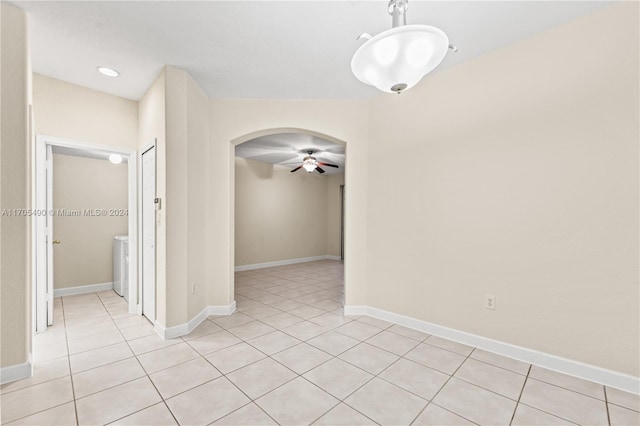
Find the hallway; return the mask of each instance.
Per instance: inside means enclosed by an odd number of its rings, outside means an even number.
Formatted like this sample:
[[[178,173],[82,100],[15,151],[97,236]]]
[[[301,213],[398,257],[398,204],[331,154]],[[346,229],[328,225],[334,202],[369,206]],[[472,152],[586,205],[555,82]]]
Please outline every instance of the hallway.
[[[31,378],[2,386],[2,423],[47,425],[97,424],[270,425],[441,424],[638,424],[638,397],[423,333],[369,317],[343,317],[343,263],[335,261],[320,261],[236,273],[237,312],[229,316],[211,316],[189,335],[167,341],[160,339],[146,319],[127,313],[124,300],[111,291],[56,298],[55,326],[34,338],[36,374]]]

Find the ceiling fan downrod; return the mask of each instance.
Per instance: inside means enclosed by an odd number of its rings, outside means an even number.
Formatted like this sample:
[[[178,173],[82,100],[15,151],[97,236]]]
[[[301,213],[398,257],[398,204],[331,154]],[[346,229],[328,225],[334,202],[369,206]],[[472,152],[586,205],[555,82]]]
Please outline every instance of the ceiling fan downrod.
[[[408,0],[390,0],[388,6],[388,11],[392,18],[392,26],[393,28],[406,25],[406,12],[408,8]]]

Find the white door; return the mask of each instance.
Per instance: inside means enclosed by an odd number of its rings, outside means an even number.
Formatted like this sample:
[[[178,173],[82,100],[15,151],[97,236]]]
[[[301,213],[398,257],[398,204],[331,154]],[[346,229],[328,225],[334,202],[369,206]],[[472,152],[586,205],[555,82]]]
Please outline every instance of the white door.
[[[35,331],[40,332],[46,330],[47,326],[53,324],[53,225],[52,194],[52,147],[43,140],[38,140],[36,147],[36,187],[39,188],[36,195],[36,237],[35,242],[36,256],[35,305]]]
[[[142,314],[154,323],[156,314],[156,300],[155,296],[156,288],[156,253],[155,249],[156,239],[156,205],[155,201],[156,197],[156,169],[155,146],[142,153],[142,207],[141,205],[142,220]]]

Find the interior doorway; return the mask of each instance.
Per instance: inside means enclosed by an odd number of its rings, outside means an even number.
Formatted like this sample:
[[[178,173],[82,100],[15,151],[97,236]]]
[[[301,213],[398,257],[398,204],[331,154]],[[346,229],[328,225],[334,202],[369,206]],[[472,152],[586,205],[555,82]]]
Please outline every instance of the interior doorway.
[[[37,135],[36,139],[33,180],[34,190],[32,230],[33,246],[32,296],[33,306],[33,332],[40,332],[46,330],[48,326],[53,324],[54,296],[54,246],[62,242],[54,238],[54,217],[58,215],[81,216],[126,216],[129,246],[128,251],[128,267],[125,278],[129,285],[126,296],[128,300],[129,312],[140,312],[140,306],[137,288],[138,253],[137,246],[137,164],[136,151],[130,149],[93,145],[88,143],[41,135]],[[91,206],[84,208],[55,211],[54,206],[54,171],[53,154],[60,154],[64,156],[77,157],[127,163],[127,209],[96,209]],[[67,290],[65,294],[77,294],[73,291],[102,290],[101,285],[95,284],[83,289]],[[89,246],[92,241],[85,241]]]
[[[345,236],[343,192],[340,186],[345,184],[346,146],[345,142],[320,133],[299,129],[284,128],[260,131],[232,140],[232,186],[233,200],[231,216],[234,268],[236,273],[250,270],[300,264],[313,268],[320,265],[308,262],[337,261],[342,272],[345,265],[338,262],[344,259]],[[344,290],[348,284],[340,271],[342,282],[340,286],[343,295],[339,306],[344,304]],[[236,282],[232,281],[232,295]]]

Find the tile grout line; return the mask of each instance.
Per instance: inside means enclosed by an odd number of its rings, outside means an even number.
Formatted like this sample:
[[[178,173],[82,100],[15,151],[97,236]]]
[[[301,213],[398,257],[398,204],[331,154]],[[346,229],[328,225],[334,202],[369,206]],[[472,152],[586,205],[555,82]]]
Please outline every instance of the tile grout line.
[[[373,325],[360,319],[369,316],[357,316],[346,323],[335,326],[335,325],[328,326],[314,323],[312,320],[316,318],[327,314],[332,315],[339,315],[335,309],[326,310],[326,307],[320,307],[312,305],[311,303],[321,303],[325,301],[334,300],[330,298],[322,299],[310,303],[306,302],[300,302],[294,299],[285,298],[286,300],[281,300],[274,302],[265,303],[251,297],[242,295],[243,298],[257,304],[258,310],[262,306],[273,309],[280,312],[265,316],[259,311],[257,313],[261,318],[256,318],[239,310],[237,312],[247,316],[251,321],[246,323],[254,322],[266,325],[272,329],[272,330],[264,334],[259,335],[246,340],[236,335],[228,329],[230,329],[244,325],[242,324],[227,328],[216,323],[214,319],[209,316],[206,319],[220,328],[219,330],[199,336],[194,339],[187,340],[182,335],[175,344],[186,343],[197,355],[195,358],[181,362],[162,369],[150,374],[143,366],[142,369],[145,375],[99,391],[97,393],[137,380],[143,377],[147,377],[166,408],[177,423],[177,420],[174,414],[168,406],[165,399],[160,392],[151,378],[151,374],[157,373],[200,359],[204,359],[207,364],[211,366],[222,375],[220,376],[188,389],[170,397],[169,399],[202,386],[223,377],[233,385],[241,393],[247,397],[249,402],[225,414],[213,422],[218,421],[254,403],[259,410],[271,419],[276,420],[260,406],[256,401],[299,378],[312,385],[333,398],[338,402],[313,421],[317,421],[342,404],[368,418],[365,414],[352,407],[344,401],[350,397],[372,381],[377,378],[410,394],[427,401],[427,403],[412,421],[415,422],[431,404],[444,410],[452,413],[463,418],[460,414],[451,411],[441,406],[433,401],[469,359],[498,368],[514,374],[521,374],[507,368],[485,361],[473,358],[473,355],[477,348],[473,348],[456,369],[450,374],[413,360],[406,358],[407,355],[421,345],[426,345],[458,355],[463,355],[457,352],[437,346],[428,342],[430,335],[421,340],[417,340],[391,330],[393,323],[381,329],[365,339],[355,338],[338,330],[338,329],[356,321],[360,324],[366,325],[380,329],[379,325]],[[349,351],[365,343],[377,349],[392,354],[398,358],[396,359],[376,374],[374,374],[363,384],[347,395],[343,398],[338,398],[315,383],[303,376],[325,364],[337,359],[361,371],[371,374],[371,373],[339,357]],[[254,399],[250,397],[232,381],[227,377],[237,371],[264,360],[271,357],[271,359],[286,369],[293,372],[294,377],[278,386],[259,396]],[[399,362],[400,359],[417,364],[421,366],[448,375],[447,379],[430,400],[418,395],[411,391],[380,376],[386,372]],[[214,364],[205,357],[242,344],[246,344],[265,356],[259,360],[254,361],[244,366],[237,368],[226,373],[220,372]],[[303,343],[323,353],[329,355],[328,359],[304,371],[298,373],[280,362],[273,357],[297,346],[302,346]],[[307,322],[315,325],[325,330],[319,334],[305,339],[300,339],[283,331],[280,327],[274,327],[262,321],[283,313],[292,315],[301,320],[298,324]],[[110,304],[112,312],[106,308],[105,302],[97,291],[95,295],[101,303],[101,307],[105,308],[112,324],[114,324],[120,335],[124,338],[124,342],[116,343],[95,349],[100,349],[121,343],[125,343],[129,349],[133,354],[131,357],[90,368],[76,373],[78,374],[126,360],[132,358],[136,358],[137,363],[140,365],[139,357],[154,352],[169,348],[174,345],[163,346],[155,349],[137,354],[133,351],[130,342],[137,340],[146,338],[151,336],[138,336],[133,339],[127,339],[122,330],[128,327],[122,327],[113,319],[114,314],[119,317],[121,314],[114,309],[116,303]],[[192,346],[191,347],[190,341],[212,335],[221,331],[225,331],[238,338],[238,342],[229,346],[206,353],[201,353]],[[248,341],[263,337],[277,331],[285,334],[299,342],[291,346],[268,355]],[[402,355],[393,353],[368,341],[381,334],[384,331],[388,331],[396,335],[412,341],[416,343]],[[331,333],[337,333],[343,336],[356,340],[356,344],[335,355],[326,351],[320,347],[319,348],[308,342]],[[76,419],[76,423],[79,424],[76,394],[75,396],[74,374],[71,370],[69,347],[70,339],[67,330],[65,306],[63,303],[62,307],[65,332],[65,342],[67,350],[67,361],[72,388],[72,394]],[[521,402],[522,397],[526,386],[530,381],[532,368],[530,364],[519,394],[509,424],[513,424],[517,410],[520,405],[529,406]],[[310,307],[324,312],[308,318],[303,318],[289,312],[298,309],[305,307]],[[597,400],[601,400],[587,394],[542,380],[539,381],[557,388]],[[287,310],[289,311],[273,307],[270,303],[285,303],[291,301],[301,305],[297,307]],[[606,387],[604,387],[604,401],[607,412],[607,423],[611,425],[608,396]],[[475,384],[463,379],[456,377],[456,379],[469,384],[473,386],[511,400],[503,395]],[[316,293],[326,292],[332,292],[331,287],[327,286],[316,291],[295,297],[305,298]],[[134,412],[127,414],[121,418],[125,418],[160,403],[160,401],[155,403]],[[255,287],[247,285],[247,289],[255,289],[258,293],[260,283],[257,277]],[[271,295],[282,297],[275,293],[271,293],[268,289],[261,292],[267,298]],[[534,407],[533,408],[556,418],[561,419],[563,418],[555,414],[548,413],[544,410]],[[324,281],[318,281],[318,283],[328,282],[340,278],[331,278]],[[59,379],[54,378],[31,386],[35,386],[40,384]],[[279,284],[272,284],[270,288],[279,287],[283,287]],[[295,288],[287,289],[278,288],[283,291],[288,290],[295,291]],[[291,279],[281,278],[295,283],[295,279]],[[38,412],[47,411],[56,407],[51,407]],[[312,284],[301,286],[305,288],[314,285]],[[95,394],[95,393],[83,396],[83,398]],[[68,402],[55,406],[58,407],[68,403]],[[77,354],[85,353],[89,351],[82,351]],[[250,307],[246,309],[249,311],[254,307]],[[308,278],[301,277],[301,281]],[[250,290],[244,294],[251,294]],[[28,417],[38,413],[31,413]],[[121,318],[123,322],[127,318]],[[285,328],[295,326],[293,324]],[[8,393],[15,392],[19,390],[7,392]],[[344,293],[341,293],[343,298],[344,301]],[[132,329],[136,325],[131,325]],[[88,335],[87,338],[94,335]]]
[[[510,424],[511,425],[515,417],[515,412],[520,404],[522,405],[544,413],[548,415],[562,420],[572,424],[578,424],[559,415],[546,411],[541,408],[532,406],[525,403],[521,402],[521,398],[524,393],[525,386],[529,379],[557,387],[564,390],[580,394],[580,393],[573,391],[569,389],[554,385],[550,383],[544,382],[533,377],[530,377],[530,373],[534,365],[531,363],[524,384],[517,402],[516,408],[512,417]],[[581,394],[582,395],[586,396],[588,395]]]
[[[222,376],[226,379],[251,401],[235,410],[234,412],[247,405],[252,403],[254,404],[277,424],[280,424],[255,402],[261,398],[293,381],[302,376],[295,371],[263,352],[259,349],[253,346],[243,339],[242,341],[234,345],[209,353],[209,354],[221,351],[230,347],[239,345],[243,343],[247,344],[262,353],[266,357],[259,360],[254,361],[244,366],[238,368],[225,374],[221,372]],[[268,358],[271,359],[291,372],[296,376],[291,379],[260,395],[254,399],[243,390],[233,381],[227,377],[227,375],[262,361]],[[227,416],[232,413],[229,413],[219,418],[214,420],[214,422],[219,420]],[[215,368],[215,366],[207,359],[202,354],[201,356]],[[274,355],[285,351],[291,347],[283,349],[283,350],[273,354]],[[303,341],[293,346],[294,347],[306,342]]]
[[[239,294],[248,299],[260,304],[280,311],[284,313],[289,313],[289,311],[285,311],[281,309],[275,307],[268,303],[262,302],[249,296]],[[311,303],[318,303],[325,300],[334,300],[329,298],[323,299],[318,300],[320,301],[308,303],[288,298],[285,299],[300,303],[304,306],[313,307],[313,308],[325,310],[326,309],[314,307]],[[326,289],[319,290],[313,291],[305,295],[299,297],[304,297],[312,294],[324,291],[330,291]],[[276,296],[282,297],[275,293],[273,293],[268,290],[262,290]],[[330,311],[326,311],[325,313],[331,312],[336,309],[331,309]],[[300,308],[300,307],[292,309],[294,310]],[[340,294],[342,294],[344,298],[344,292]],[[296,281],[291,280],[292,283]],[[242,313],[244,311],[238,310]],[[307,319],[303,318],[303,320],[309,320]],[[285,303],[286,301],[280,301]],[[291,290],[290,288],[286,290]],[[279,301],[275,303],[280,303]],[[295,316],[295,314],[290,314]]]
[[[390,384],[413,394],[422,399],[425,399],[395,384],[390,382],[379,376],[381,374],[401,359],[403,359],[404,355],[398,355],[387,350],[366,342],[368,340],[378,335],[392,327],[394,325],[390,325],[369,337],[364,340],[355,339],[354,337],[344,334],[346,336],[359,341],[357,344],[336,355],[331,354],[332,358],[312,368],[304,373],[305,374],[325,364],[334,359],[337,359],[372,376],[366,381],[344,397],[340,399],[319,386],[302,375],[301,377],[331,396],[339,400],[339,404],[333,407],[322,415],[316,421],[321,417],[325,415],[334,408],[341,403],[345,405],[378,424],[378,423],[371,419],[365,414],[361,412],[344,401],[376,378],[378,378]],[[390,354],[398,357],[398,359],[393,362],[382,370],[377,374],[373,374],[366,370],[339,357],[342,354],[364,343],[365,343]],[[422,342],[400,335],[402,337],[416,341],[416,344],[404,354],[409,352]],[[359,321],[360,323],[372,326],[373,325]],[[330,331],[336,331],[340,326]],[[350,322],[357,321],[357,319],[352,321]],[[373,327],[379,328],[380,327],[374,326]]]
[[[605,403],[607,418],[608,425],[611,426],[610,410],[609,409],[608,396],[606,386],[603,385],[604,399],[605,397]]]
[[[303,373],[297,376],[300,377],[321,390],[339,401],[335,406],[333,406],[327,411],[320,416],[316,421],[321,417],[325,415],[332,410],[338,405],[342,403],[357,412],[368,418],[369,417],[359,411],[345,402],[345,400],[367,384],[376,378],[378,378],[392,385],[410,393],[424,400],[424,398],[395,384],[390,382],[379,376],[390,367],[401,359],[405,359],[404,356],[405,355],[427,339],[432,335],[427,335],[424,339],[418,340],[393,332],[392,333],[396,335],[407,339],[416,342],[416,343],[413,347],[406,351],[404,355],[399,355],[391,352],[386,349],[377,346],[366,342],[369,340],[385,331],[390,331],[389,329],[394,325],[393,323],[381,328],[377,326],[370,324],[364,321],[358,321],[361,316],[360,316],[354,320],[350,320],[348,324],[356,321],[361,324],[376,328],[379,328],[379,331],[368,337],[363,340],[361,340],[340,332],[337,329],[347,324],[343,324],[337,327],[333,327],[317,336],[314,336],[295,345],[293,347],[306,343],[311,346],[321,351],[326,353],[332,357],[323,362],[311,368]],[[337,398],[333,395],[320,387],[305,377],[303,375],[314,369],[319,367],[327,363],[336,358],[372,376],[372,377],[365,382],[343,398]],[[362,343],[366,343],[378,349],[391,354],[395,356],[399,358],[385,368],[376,375],[370,372],[339,357],[342,354],[362,344]],[[306,342],[317,337],[330,333],[331,332],[337,332],[345,336],[353,339],[358,341],[358,343],[350,348],[346,349],[337,355],[334,355],[312,345]],[[268,394],[285,385],[291,381],[284,383],[283,384],[260,396],[260,398]],[[287,350],[291,348],[291,347],[275,353],[271,355],[276,355]],[[244,342],[248,344],[253,347],[248,341]],[[234,371],[236,371],[245,367],[241,367]],[[244,314],[250,317],[250,314]],[[262,321],[258,319],[255,320],[262,322]],[[274,361],[278,362],[275,358]],[[284,367],[288,368],[285,364]],[[277,330],[283,332],[283,330]],[[259,362],[261,360],[253,362]],[[299,374],[295,372],[295,370],[294,373]],[[258,348],[255,349],[259,350]]]
[[[131,347],[126,337],[123,333],[121,329],[115,321],[111,313],[107,310],[109,316],[121,335],[125,343],[133,355],[133,357],[141,368],[144,373],[147,380],[151,383],[162,402],[176,422],[176,424],[179,424],[172,411],[168,407],[164,398],[157,388],[155,384],[151,379],[148,372],[141,363],[137,356],[135,352]],[[110,422],[109,424],[140,412],[146,409],[158,404],[159,403],[155,403],[148,406],[142,408]],[[107,389],[112,389],[118,386],[138,380],[143,377],[139,377],[123,383],[113,386]],[[99,295],[98,296],[104,306],[106,310],[106,307]],[[131,358],[124,358],[129,360]],[[140,317],[144,317],[141,314]],[[121,360],[114,362],[120,362]],[[147,336],[143,336],[142,338]]]
[[[499,368],[508,372],[524,376],[524,375],[515,371],[502,367],[503,366],[493,364],[493,363],[473,358],[474,360],[491,366],[497,368]],[[503,395],[475,384],[459,378],[457,379],[460,380],[470,384],[471,385],[487,391],[504,398],[510,399],[510,400],[514,401],[513,399],[506,397]],[[421,343],[438,348],[439,349],[454,353],[460,355],[459,353],[428,343],[428,337],[421,342]],[[590,396],[588,395],[582,394],[581,392],[577,392],[571,389],[570,389],[550,383],[548,383],[556,387],[566,390],[574,392],[587,396]],[[520,396],[519,395],[518,400],[515,400],[516,404],[516,408],[519,401]],[[361,340],[359,344],[365,342],[367,341]],[[531,368],[531,364],[529,364],[529,371]],[[457,368],[456,370],[451,377],[457,372]],[[361,321],[360,321],[358,321],[366,324],[368,323]],[[433,367],[425,366],[428,368],[432,368]],[[468,355],[467,358],[469,358],[471,354]],[[464,365],[464,363],[467,359],[466,358],[463,362]],[[386,330],[390,331],[392,330],[388,330],[389,326]],[[384,348],[380,348],[380,349],[385,350]],[[474,351],[477,348],[473,348]],[[525,377],[525,383],[526,381],[526,375]],[[420,363],[419,363],[417,364],[424,365]],[[436,369],[435,369],[433,370],[440,371]],[[443,372],[443,373],[448,374],[448,373]],[[406,337],[408,336],[404,336],[402,337]],[[383,378],[380,379],[384,380]],[[437,407],[437,404],[433,404],[436,405]],[[456,415],[458,415],[457,412]],[[522,390],[521,393],[522,395]]]
[[[438,390],[433,396],[429,402],[413,419],[409,424],[413,424],[417,419],[424,411],[429,404],[429,403],[433,403],[435,406],[440,406],[433,402],[438,395],[447,385],[462,366],[470,357],[470,356],[476,348],[473,348],[470,352],[455,370],[451,373],[446,381]],[[457,413],[453,413],[458,416],[470,421],[472,421],[463,416]],[[425,339],[426,340],[429,338]],[[476,422],[471,422],[474,423]]]
[[[75,389],[74,385],[73,374],[71,366],[71,357],[69,347],[69,337],[67,333],[66,320],[65,310],[64,299],[65,298],[61,297],[61,305],[63,318],[63,322],[65,330],[65,340],[67,348],[67,358],[69,369],[69,376],[71,384],[74,409],[75,417],[76,421],[76,425],[80,425],[79,418],[76,400]]]
[[[103,308],[105,308],[105,310],[111,321],[116,327],[118,331],[122,336],[124,338],[124,342],[118,342],[113,344],[100,347],[94,349],[101,349],[105,347],[112,346],[121,343],[126,343],[128,348],[130,349],[133,354],[132,356],[124,359],[115,361],[105,364],[97,366],[78,372],[77,374],[84,372],[89,371],[93,369],[102,367],[104,366],[113,364],[127,359],[136,358],[137,361],[138,356],[131,348],[130,344],[129,343],[130,340],[135,340],[143,338],[149,336],[141,336],[134,339],[128,339],[124,336],[122,332],[122,328],[126,328],[127,327],[122,327],[116,323],[114,319],[113,318],[111,311],[108,310],[104,304],[104,303],[98,292],[93,293],[98,299],[101,303]],[[102,391],[114,388],[114,387],[134,381],[146,376],[150,378],[149,373],[143,368],[142,368],[145,373],[145,376],[142,376],[114,386],[103,389],[97,392],[90,394],[84,396],[88,396],[93,395]],[[157,403],[149,406],[149,407],[145,407],[133,413],[128,414],[126,417],[130,415],[134,414],[145,409],[157,404]],[[68,348],[68,339],[66,335],[66,324],[65,327],[65,337],[67,346]],[[70,362],[70,356],[68,352],[66,356],[67,358],[67,362],[71,363]],[[157,348],[157,349],[143,353],[143,354],[152,352],[156,350],[165,349],[163,348]],[[182,363],[178,364],[176,365],[178,365],[189,362],[194,360],[187,360]],[[170,366],[158,371],[162,371],[170,368],[174,366]],[[333,311],[326,311],[322,314],[317,315],[321,315],[332,312]],[[204,355],[203,355],[196,351],[198,353],[199,357],[204,358]],[[74,393],[73,397],[74,403],[75,406],[76,399]],[[77,420],[77,408],[75,411],[76,417],[76,422]],[[87,338],[94,336],[95,335],[88,335]],[[91,351],[89,349],[88,351],[83,351],[78,353],[80,353]],[[71,378],[73,374],[70,370],[70,376]],[[160,393],[161,398],[164,402],[164,399]],[[309,320],[301,319],[303,321],[307,321]],[[323,310],[325,309],[320,308],[316,308],[319,309]],[[331,331],[331,329],[330,328],[327,332]],[[307,341],[302,341],[299,344]],[[155,388],[155,384],[151,381],[154,386]],[[172,415],[174,414],[169,410]],[[301,377],[301,374],[297,376]],[[328,299],[322,299],[325,300],[330,300]],[[37,414],[35,413],[34,413],[30,415]],[[310,319],[314,318],[316,317],[312,317]],[[243,338],[241,340],[244,342]],[[209,362],[207,361],[205,357],[205,361]],[[273,330],[277,330],[277,328]],[[298,373],[293,372],[296,374]],[[224,373],[223,376],[225,376]],[[311,339],[306,339],[309,340]],[[55,358],[58,359],[60,358]],[[54,380],[56,379],[51,379]],[[156,390],[157,392],[157,387]],[[47,410],[42,410],[45,411]]]
[[[369,379],[362,385],[352,392],[343,398],[339,398],[332,394],[327,391],[305,377],[301,376],[305,380],[322,391],[326,393],[337,400],[338,400],[338,404],[334,405],[330,409],[323,413],[310,424],[317,422],[321,418],[327,414],[341,404],[343,404],[348,407],[362,415],[368,419],[379,425],[379,423],[375,421],[368,416],[345,402],[345,400],[358,390],[374,379],[375,379],[375,376]]]
[[[242,341],[234,345],[211,352],[212,353],[218,352],[234,346],[241,345],[239,344],[244,343],[250,346],[264,355],[265,355],[265,358],[260,359],[241,367],[227,373],[222,373],[225,378],[230,382],[241,392],[248,398],[250,399],[250,403],[244,405],[243,407],[251,403],[255,404],[257,407],[278,424],[278,422],[261,407],[256,401],[299,378],[300,378],[321,390],[324,393],[339,401],[325,412],[321,414],[318,418],[313,421],[314,422],[325,415],[339,405],[342,401],[331,394],[306,378],[303,375],[316,368],[338,357],[321,349],[307,343],[308,341],[321,336],[330,332],[336,328],[330,328],[326,331],[316,336],[311,337],[305,340],[300,339],[285,332],[280,329],[273,327],[271,327],[275,330],[260,336],[256,336],[250,339],[246,340],[234,334],[229,329],[222,327],[225,331],[229,332],[241,340]],[[236,385],[232,380],[227,377],[227,375],[262,361],[269,358],[293,373],[296,376],[291,379],[285,382],[274,388],[259,396],[255,399],[252,398]],[[273,356],[283,352],[297,346],[303,345],[301,344],[306,344],[324,353],[328,354],[330,358],[319,364],[303,372],[302,374],[298,373],[287,366],[281,363],[276,359]],[[299,342],[292,346],[281,350],[270,355],[267,354],[258,348],[253,345],[248,341],[253,339],[258,338],[271,333],[275,331],[279,331],[282,332],[299,341]],[[261,320],[251,316],[250,314],[244,314],[255,320],[264,324],[268,325]],[[229,413],[219,419],[214,420],[214,422],[219,420],[227,416],[232,413]],[[307,319],[302,319],[301,323],[302,322],[312,322]],[[215,367],[209,360],[205,358],[206,361],[210,363]],[[349,348],[342,352],[346,352],[351,348]],[[235,412],[242,408],[241,407],[234,411]],[[243,324],[236,326],[238,327],[243,325]],[[321,314],[317,316],[324,315],[325,314]],[[312,323],[316,325],[318,324]],[[215,324],[219,326],[219,324]]]
[[[231,412],[224,415],[207,424],[212,424],[221,419],[253,403],[270,418],[277,424],[279,423],[274,419],[264,410],[258,405],[252,397],[251,397],[244,391],[235,383],[230,379],[226,375],[230,373],[225,374],[213,365],[213,363],[206,358],[206,356],[219,351],[235,346],[239,345],[242,343],[247,343],[243,340],[240,342],[235,344],[227,347],[226,348],[222,348],[217,351],[212,351],[211,353],[203,354],[198,351],[189,344],[189,341],[185,341],[186,344],[195,351],[197,352],[202,359],[209,364],[217,371],[221,374],[221,376],[211,380],[192,388],[186,390],[182,392],[171,397],[172,398],[176,396],[187,392],[197,388],[218,379],[223,378],[227,380],[233,386],[247,398],[249,399],[249,402],[236,409]],[[267,358],[262,358],[262,359],[255,361],[237,369],[231,372],[234,372],[245,367],[256,363]],[[257,398],[259,398],[272,391],[270,391],[261,396]],[[281,385],[281,386],[289,382],[288,380],[287,382]],[[228,330],[222,328],[226,331]],[[259,351],[256,347],[255,349]]]
[[[75,407],[75,396],[71,374],[70,361],[68,353],[68,345],[66,333],[66,328],[64,325],[65,322],[64,317],[64,309],[63,311],[63,327],[65,327],[65,343],[67,346],[67,364],[69,367],[69,379],[71,383],[72,391],[72,401],[65,402],[19,417],[11,420],[8,424],[12,424],[17,421],[42,413],[49,410],[57,408],[72,402],[74,403],[74,412],[76,420],[76,425],[79,425],[78,421],[77,414]],[[66,378],[67,375],[47,380],[9,392],[4,393],[1,395],[6,395],[23,390],[46,383]],[[66,356],[62,356],[48,361],[58,360],[63,358]],[[62,305],[62,299],[61,302]]]
[[[535,406],[530,405],[526,403],[520,402],[519,405],[522,405],[533,409],[537,411],[539,411],[552,417],[562,420],[567,423],[573,425],[580,425],[574,421],[569,420],[557,414],[551,413]]]
[[[237,412],[250,405],[253,404],[263,413],[272,420],[273,420],[276,425],[280,425],[280,424],[257,404],[252,401],[250,401],[245,404],[237,408],[221,417],[216,419],[209,423],[207,423],[207,426],[209,426],[213,425],[217,422],[226,418]]]
[[[277,360],[273,359],[275,361],[297,374],[297,377],[271,390],[258,398],[259,399],[263,397],[298,378],[302,379],[338,401],[338,403],[332,406],[309,424],[314,423],[341,404],[343,404],[350,408],[377,424],[379,424],[371,419],[365,414],[344,402],[347,398],[376,377],[374,375],[363,384],[343,398],[339,398],[319,386],[305,377],[303,375],[335,359],[338,359],[370,375],[371,373],[338,357],[342,354],[365,342],[364,340],[360,340],[347,335],[346,336],[358,341],[357,344],[336,355],[327,352],[308,343],[308,341],[329,333],[334,331],[338,328],[346,324],[342,324],[316,336],[312,337],[293,346],[282,350],[271,355],[276,355],[294,347],[305,343],[331,356],[330,358],[323,362],[307,370],[301,374],[299,374]],[[368,338],[370,338],[380,333],[386,329],[381,329],[380,331]],[[245,367],[241,367],[234,371],[236,371]],[[250,343],[245,341],[245,342],[253,347]],[[350,323],[356,320],[351,320]],[[268,354],[267,356],[271,358]]]
[[[577,394],[581,396],[602,402],[605,402],[605,400],[570,388],[568,387],[561,386],[557,384],[546,381],[535,377],[531,377],[531,380],[533,380],[537,382],[543,383],[550,386]],[[534,366],[532,363],[532,367]],[[592,382],[590,383],[594,383],[596,382]]]
[[[259,348],[253,345],[247,340],[243,340],[242,338],[238,337],[241,341],[227,347],[218,349],[208,353],[202,354],[190,345],[192,349],[196,350],[198,354],[203,356],[208,356],[214,353],[222,351],[241,344],[241,343],[245,343],[249,345],[257,350],[261,352],[267,357],[271,357],[301,344],[306,343],[315,348],[333,357],[337,357],[347,351],[357,346],[361,343],[367,343],[363,339],[351,347],[346,349],[338,354],[339,355],[334,355],[308,342],[308,341],[332,332],[336,332],[344,336],[357,340],[350,336],[341,333],[335,330],[342,326],[338,326],[330,329],[326,331],[319,335],[313,337],[305,341],[299,339],[287,334],[289,336],[299,341],[292,346],[283,349],[270,355],[268,355],[260,350]],[[177,342],[173,345],[169,345],[161,347],[137,354],[132,350],[133,355],[129,357],[114,361],[76,372],[76,374],[84,373],[94,369],[104,367],[110,365],[129,359],[143,355],[173,346],[182,342],[175,341]],[[95,348],[83,351],[72,354],[72,355],[76,355],[96,350],[100,350],[108,347],[118,345],[124,343],[128,343],[129,341],[138,340],[152,336],[156,336],[152,334],[150,335],[137,337],[133,339],[127,339],[123,337],[124,340],[121,342],[117,342],[109,344]],[[189,341],[197,339],[208,336],[217,333],[221,331],[228,331],[230,330],[220,326],[221,330],[216,331],[194,338],[195,339],[184,340],[184,337],[180,337],[184,343],[188,343]],[[152,374],[171,368],[175,366],[180,365],[192,361],[192,360],[183,361],[178,364],[168,367],[162,369],[154,372]],[[115,385],[86,395],[81,398],[88,396],[93,395],[100,392],[104,390],[110,389],[119,385]],[[32,385],[34,386],[52,381],[64,377],[65,376],[54,378]],[[263,335],[257,336],[249,340],[260,338],[277,331],[282,331],[276,328],[275,330],[270,332]],[[56,360],[63,358],[67,358],[71,356],[71,354],[67,354],[57,358],[52,359],[51,361]],[[27,386],[27,387],[14,390],[4,393],[7,394],[25,389],[32,386]],[[227,374],[238,370],[244,368],[244,366],[231,371]],[[131,381],[139,379],[137,378],[121,383],[123,384],[128,383]],[[247,366],[259,361],[260,360],[249,363],[245,366]],[[118,329],[118,333],[122,335],[121,330],[116,326]],[[376,347],[376,348],[389,352],[383,348]],[[90,335],[86,338],[94,337],[96,335]],[[420,343],[422,342],[415,339],[409,338],[416,341]],[[254,321],[261,321],[254,318]],[[356,320],[351,320],[348,322],[352,322]],[[208,321],[213,322],[212,319]],[[406,337],[406,336],[399,335],[399,336]],[[360,367],[353,365],[358,368]],[[300,321],[304,322],[305,320]],[[345,323],[344,325],[349,323]],[[327,360],[327,362],[331,360]]]
[[[506,371],[516,374],[519,374],[508,369],[504,368],[500,366],[497,366],[491,363],[479,360],[477,360],[477,361],[490,365],[494,367],[503,369]],[[361,340],[360,340],[358,344],[362,343],[365,341]],[[502,395],[498,394],[494,392],[491,392],[496,394],[505,397]],[[423,343],[427,344],[429,343],[425,343],[425,340],[423,340]],[[440,348],[439,349],[447,350],[448,349]],[[529,366],[529,370],[531,368],[530,364]],[[485,388],[481,387],[479,388],[483,389]],[[467,360],[469,357],[470,356],[467,356]],[[517,404],[518,400],[517,402],[516,400],[516,406]],[[381,371],[380,375],[382,373]],[[455,374],[455,373],[456,372],[452,373]],[[334,329],[335,331],[335,326]],[[327,362],[329,361],[328,359]],[[524,383],[523,386],[524,388]],[[309,338],[308,340],[310,340]],[[452,377],[451,375],[450,377]],[[476,386],[475,384],[474,386]],[[268,307],[268,304],[267,305]],[[404,356],[403,357],[404,359]],[[466,359],[465,360],[466,362]],[[526,380],[526,377],[525,378]]]
[[[490,362],[478,359],[470,356],[470,358],[474,361],[476,361],[493,367],[498,368],[507,372],[517,374],[521,376],[528,376],[528,370],[526,374],[524,374],[504,367],[497,365],[493,364]],[[526,369],[529,370],[531,366],[532,365],[522,361],[518,361],[530,366]],[[474,351],[471,353],[475,352],[475,349],[479,349],[474,347]],[[504,357],[507,358],[509,357]]]
[[[343,360],[351,365],[364,371],[373,376],[368,380],[360,386],[344,397],[341,402],[343,403],[352,409],[358,412],[368,418],[370,418],[361,412],[354,407],[347,403],[346,400],[372,381],[377,378],[386,382],[401,389],[406,391],[406,389],[399,387],[399,386],[389,382],[378,376],[381,374],[401,359],[403,359],[403,356],[399,356],[398,359],[393,362],[386,367],[381,370],[378,374],[373,374],[353,364],[352,364],[345,360]],[[399,355],[394,354],[381,348],[377,348],[397,356]],[[412,347],[407,353],[414,349]],[[367,342],[361,341],[360,344]],[[422,412],[424,408],[419,411]],[[424,400],[424,398],[418,397],[420,398]],[[381,332],[385,330],[383,329]],[[375,335],[379,334],[381,333],[378,333]],[[376,335],[370,337],[374,337]],[[428,406],[428,401],[427,404]]]
[[[524,392],[524,390],[526,386],[531,371],[532,365],[530,364],[521,389],[512,414],[509,424],[511,426],[513,422],[519,405],[520,405],[520,401]]]

